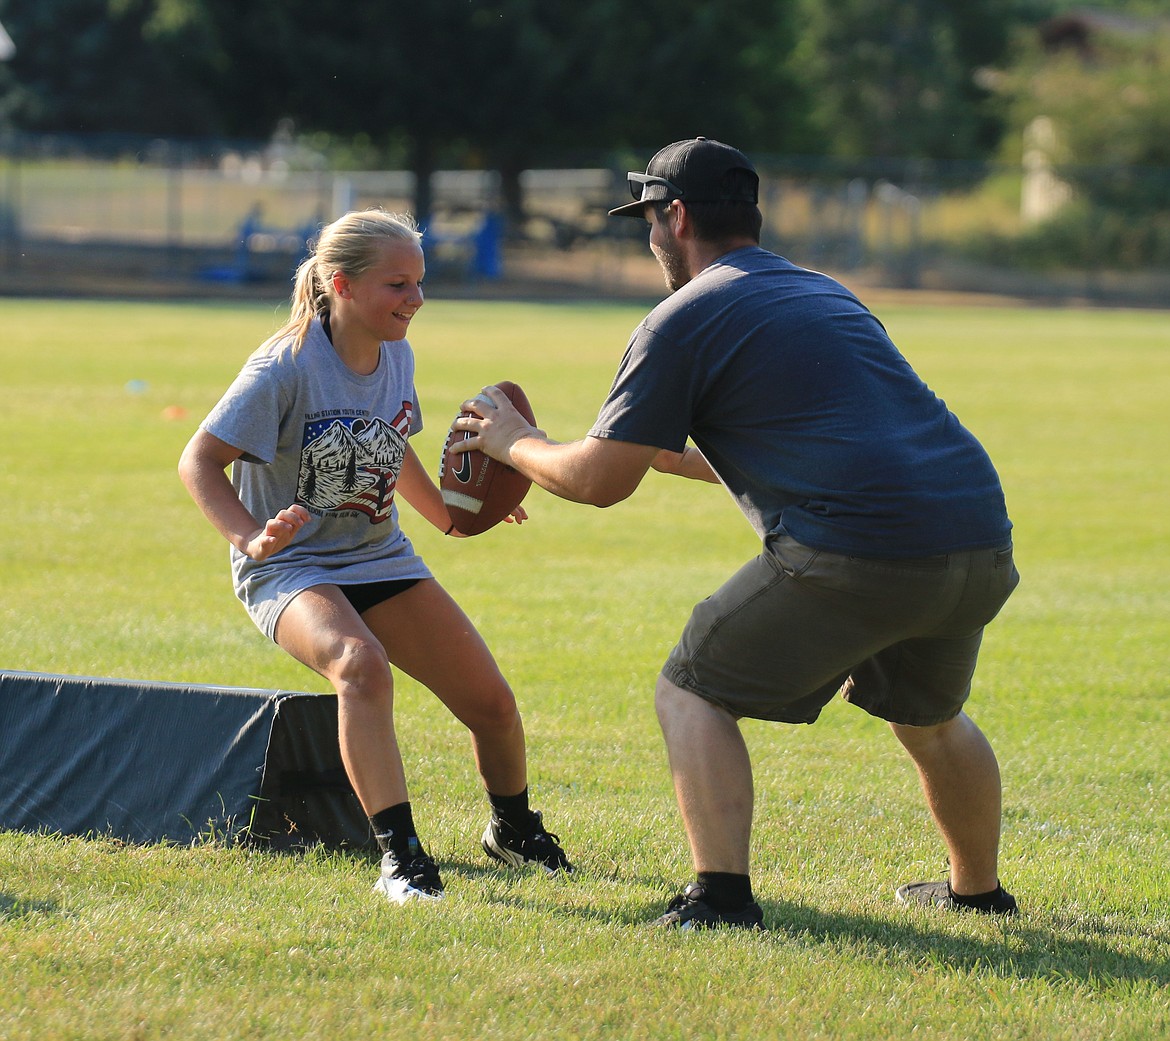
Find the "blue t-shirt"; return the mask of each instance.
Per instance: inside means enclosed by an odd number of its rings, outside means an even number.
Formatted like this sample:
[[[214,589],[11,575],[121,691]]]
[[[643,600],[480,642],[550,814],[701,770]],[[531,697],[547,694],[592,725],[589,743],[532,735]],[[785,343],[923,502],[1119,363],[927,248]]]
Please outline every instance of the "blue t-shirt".
[[[985,450],[910,367],[879,322],[844,286],[827,276],[797,266],[759,247],[748,247],[724,255],[655,308],[636,329],[591,435],[681,451],[689,438],[699,448],[759,535],[782,532],[813,548],[873,558],[916,557],[1006,544],[1012,531],[999,478]]]

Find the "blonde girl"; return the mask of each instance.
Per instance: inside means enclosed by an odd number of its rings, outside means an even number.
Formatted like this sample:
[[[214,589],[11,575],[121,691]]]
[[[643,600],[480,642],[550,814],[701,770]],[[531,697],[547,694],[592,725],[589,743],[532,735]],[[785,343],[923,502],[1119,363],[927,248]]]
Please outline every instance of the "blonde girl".
[[[422,426],[407,328],[423,303],[424,258],[419,230],[410,216],[367,209],[346,214],[322,230],[314,252],[298,267],[289,321],[254,353],[186,447],[179,463],[180,476],[198,506],[229,543],[235,591],[256,625],[285,651],[329,681],[338,696],[339,744],[348,775],[384,854],[376,889],[393,903],[442,897],[443,882],[415,829],[402,758],[394,730],[392,665],[427,686],[470,731],[473,754],[492,809],[481,843],[488,856],[512,866],[537,865],[549,873],[573,870],[559,844],[528,804],[524,729],[513,694],[476,628],[420,559],[398,523],[399,497],[439,530],[452,534],[451,523],[436,486],[408,441]]]

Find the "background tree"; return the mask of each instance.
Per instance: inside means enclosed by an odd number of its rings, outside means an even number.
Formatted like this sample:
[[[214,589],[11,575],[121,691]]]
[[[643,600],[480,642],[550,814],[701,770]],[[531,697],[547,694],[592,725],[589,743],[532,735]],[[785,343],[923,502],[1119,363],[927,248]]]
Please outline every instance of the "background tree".
[[[156,0],[53,0],[53,4],[31,0],[0,0],[0,17],[16,43],[15,56],[0,67],[0,125],[52,132],[128,132],[158,135],[200,135],[218,132],[223,127],[213,100],[205,92],[190,89],[191,64],[167,46],[167,40],[151,33],[151,22],[157,15]]]
[[[489,166],[502,172],[508,202],[518,210],[518,195],[513,191],[519,172],[534,165],[574,161],[572,157],[629,152],[623,161],[645,163],[652,151],[673,140],[700,135],[728,140],[749,151],[774,152],[812,147],[805,115],[808,105],[788,60],[797,38],[792,0],[725,0],[716,6],[697,0],[646,0],[632,16],[628,6],[613,0],[507,0],[493,5],[479,5],[468,61],[485,52],[503,56],[500,69],[484,69],[479,79],[488,89],[467,91],[473,125],[485,131],[475,143]],[[404,69],[403,91],[436,75],[436,65]]]
[[[1073,47],[1046,50],[1036,38],[1023,45],[1000,85],[1010,105],[1010,124],[1013,146],[1029,123],[1038,116],[1049,117],[1058,129],[1059,146],[1055,159],[1075,178],[1078,169],[1109,166],[1170,168],[1170,18],[1133,23],[1123,30],[1103,28],[1094,33],[1087,52]],[[1168,198],[1133,197],[1132,186],[1119,186],[1117,191],[1102,183],[1098,197],[1112,205],[1145,207]]]
[[[885,0],[837,0],[829,5],[818,0],[801,0],[805,30],[794,62],[808,80],[814,101],[812,119],[834,155],[849,157],[967,159],[985,157],[996,148],[1002,128],[991,92],[978,82],[977,70],[999,63],[1007,52],[1014,25],[1036,18],[1038,5],[1024,0],[965,0],[961,4],[934,0],[907,0],[893,5]]]
[[[501,173],[506,206],[513,216],[521,215],[520,172],[537,164],[559,164],[625,147],[641,151],[686,135],[724,136],[749,149],[782,150],[809,145],[804,117],[807,105],[788,60],[796,37],[793,0],[727,0],[715,7],[702,0],[646,0],[634,14],[616,0],[432,0],[414,10],[397,33],[378,5],[347,5],[296,0],[253,0],[242,25],[235,3],[218,0],[166,0],[193,8],[189,28],[201,24],[234,69],[245,64],[264,73],[232,88],[250,99],[249,119],[292,117],[301,128],[367,135],[387,152],[404,149],[420,189],[416,212],[430,213],[429,176],[441,162],[493,169]]]
[[[1043,260],[1071,264],[1136,266],[1170,263],[1170,20],[1163,9],[1156,17],[1115,22],[1087,22],[1084,35],[1062,36],[1056,45],[1050,37],[1033,37],[1023,42],[998,84],[1008,104],[1010,133],[1005,137],[1004,155],[1018,161],[1027,131],[1041,116],[1053,130],[1047,157],[1057,176],[1073,189],[1071,200],[1040,227],[1031,230],[1024,245]]]
[[[313,0],[58,0],[51,13],[35,0],[7,0],[0,12],[25,42],[15,74],[21,85],[18,121],[25,128],[47,130],[134,130],[149,133],[267,136],[282,119],[291,118],[300,130],[366,137],[384,159],[402,157],[419,178],[418,213],[430,212],[429,176],[441,163],[499,169],[509,210],[520,212],[519,173],[534,164],[565,163],[626,149],[640,156],[672,139],[699,134],[724,138],[754,152],[812,149],[801,79],[789,61],[796,37],[796,0],[722,0],[646,0],[635,12],[614,0],[430,0],[397,19],[382,5]]]

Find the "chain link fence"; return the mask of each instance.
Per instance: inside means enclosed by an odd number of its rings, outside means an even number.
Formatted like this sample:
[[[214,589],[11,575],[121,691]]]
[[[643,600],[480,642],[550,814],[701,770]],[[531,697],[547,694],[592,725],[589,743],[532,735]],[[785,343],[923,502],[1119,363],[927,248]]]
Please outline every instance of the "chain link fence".
[[[410,212],[417,194],[410,171],[348,171],[331,169],[322,157],[289,144],[278,145],[8,134],[0,136],[0,284],[5,292],[147,292],[209,295],[284,290],[318,227],[349,209],[370,206]],[[1077,190],[1044,162],[1020,165],[851,162],[783,157],[759,158],[765,245],[798,263],[831,272],[851,284],[1162,306],[1170,302],[1170,262],[1114,264],[1082,242],[1075,262],[1066,262],[1058,240],[1043,263],[1021,264],[1017,244],[1076,205]],[[661,293],[662,285],[638,222],[607,219],[606,210],[626,196],[625,170],[602,155],[595,163],[570,169],[529,170],[520,175],[521,212],[507,212],[505,187],[495,171],[440,171],[432,177],[433,209],[426,230],[428,282],[455,292],[582,292],[602,296]],[[1143,171],[1145,178],[1161,176],[1170,201],[1170,171]]]

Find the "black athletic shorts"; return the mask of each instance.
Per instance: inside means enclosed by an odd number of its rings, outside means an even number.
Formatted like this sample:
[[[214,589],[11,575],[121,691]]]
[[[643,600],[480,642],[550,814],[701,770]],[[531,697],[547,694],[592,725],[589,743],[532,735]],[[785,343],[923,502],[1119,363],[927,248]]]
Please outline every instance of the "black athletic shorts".
[[[346,585],[338,585],[340,590],[360,615],[371,608],[404,592],[422,580],[413,578]]]

